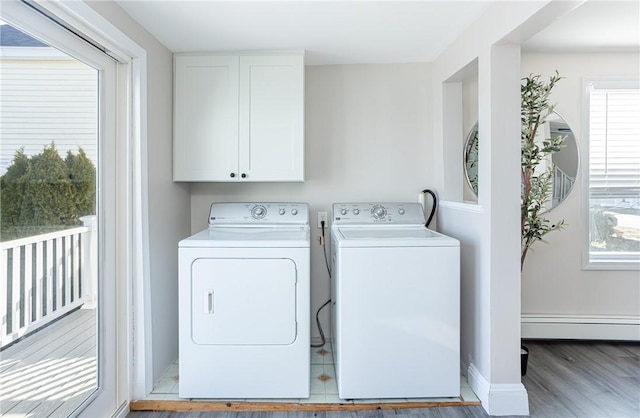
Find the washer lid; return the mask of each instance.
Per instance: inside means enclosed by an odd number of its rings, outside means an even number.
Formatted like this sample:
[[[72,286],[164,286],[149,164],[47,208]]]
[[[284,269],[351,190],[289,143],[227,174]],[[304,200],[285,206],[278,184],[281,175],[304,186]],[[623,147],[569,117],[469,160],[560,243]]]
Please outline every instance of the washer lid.
[[[243,248],[256,247],[261,248],[272,247],[276,248],[283,247],[287,248],[296,247],[308,248],[310,245],[310,232],[308,226],[293,226],[289,227],[279,226],[257,226],[255,227],[211,227],[179,242],[179,248],[200,247],[217,247]]]
[[[459,241],[440,233],[433,231],[422,226],[398,227],[379,226],[377,227],[338,227],[334,229],[338,240],[338,245],[342,247],[388,247],[409,246],[413,247],[420,246],[459,246]]]

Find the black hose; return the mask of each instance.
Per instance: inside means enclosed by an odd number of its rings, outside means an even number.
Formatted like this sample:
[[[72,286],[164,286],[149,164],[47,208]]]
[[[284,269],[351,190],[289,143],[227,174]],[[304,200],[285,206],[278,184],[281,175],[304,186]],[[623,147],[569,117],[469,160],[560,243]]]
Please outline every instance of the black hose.
[[[422,191],[423,194],[427,194],[427,193],[431,195],[433,200],[433,205],[429,216],[424,226],[428,228],[436,212],[437,206],[437,196],[432,190],[426,189]]]
[[[326,306],[330,304],[331,299],[329,299],[321,306],[318,309],[315,316],[316,318],[316,324],[317,324],[321,339],[321,344],[311,344],[311,348],[316,348],[324,346],[326,342],[326,340],[319,318],[319,314],[322,309]],[[325,263],[329,277],[331,279],[331,271],[330,271],[328,259],[326,251],[325,238],[325,225],[324,221],[321,222],[322,232],[322,239],[321,241],[324,255]]]

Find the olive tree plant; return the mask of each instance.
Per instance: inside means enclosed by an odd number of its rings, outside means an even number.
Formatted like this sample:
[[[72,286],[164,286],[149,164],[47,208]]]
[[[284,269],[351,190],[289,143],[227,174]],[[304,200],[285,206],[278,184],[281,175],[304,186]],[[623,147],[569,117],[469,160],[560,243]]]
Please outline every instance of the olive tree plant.
[[[544,241],[543,237],[550,232],[562,229],[565,220],[561,220],[554,224],[540,214],[552,197],[554,167],[551,161],[551,155],[559,151],[563,146],[566,137],[561,135],[542,139],[539,130],[545,122],[548,115],[554,111],[555,104],[549,104],[550,94],[556,83],[562,79],[556,70],[555,75],[551,76],[548,82],[543,81],[540,75],[531,75],[522,79],[521,88],[521,237],[521,271],[528,252],[533,244],[538,241]]]

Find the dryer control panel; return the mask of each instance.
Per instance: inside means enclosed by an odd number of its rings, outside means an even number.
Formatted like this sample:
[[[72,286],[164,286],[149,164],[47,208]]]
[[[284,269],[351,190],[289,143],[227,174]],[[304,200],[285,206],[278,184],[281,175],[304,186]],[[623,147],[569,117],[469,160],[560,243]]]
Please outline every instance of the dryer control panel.
[[[212,203],[210,210],[208,222],[210,226],[266,224],[277,225],[308,225],[309,221],[309,212],[307,203],[254,202],[225,202],[221,203]]]
[[[425,217],[421,203],[368,203],[334,203],[332,206],[332,217],[334,225],[365,224],[394,224],[419,225],[425,223]]]

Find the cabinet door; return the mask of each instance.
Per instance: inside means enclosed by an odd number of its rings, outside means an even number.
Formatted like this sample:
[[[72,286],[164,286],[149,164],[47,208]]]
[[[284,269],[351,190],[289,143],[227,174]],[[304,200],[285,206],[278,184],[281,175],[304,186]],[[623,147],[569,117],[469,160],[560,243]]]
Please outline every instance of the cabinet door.
[[[240,56],[240,134],[239,138],[240,166],[239,172],[246,175],[240,180],[253,181],[304,181],[304,69],[303,56],[284,56]]]
[[[174,181],[237,181],[238,175],[238,56],[184,56],[175,57],[174,106]]]

